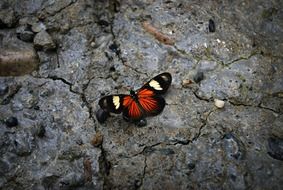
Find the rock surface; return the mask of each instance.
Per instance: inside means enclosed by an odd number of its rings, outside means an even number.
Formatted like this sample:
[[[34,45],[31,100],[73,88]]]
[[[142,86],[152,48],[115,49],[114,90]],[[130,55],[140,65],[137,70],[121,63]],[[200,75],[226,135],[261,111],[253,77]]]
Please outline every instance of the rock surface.
[[[56,46],[52,39],[52,38],[47,32],[43,30],[44,31],[41,31],[35,35],[34,40],[34,45],[36,49],[40,50],[44,49],[42,50],[51,50],[55,48]]]
[[[261,0],[251,2],[211,1],[134,1],[51,0],[45,1],[23,1],[0,1],[1,10],[0,17],[0,43],[2,47],[18,45],[28,49],[35,45],[40,62],[31,74],[15,77],[8,73],[0,79],[0,189],[181,189],[281,189],[283,185],[282,143],[283,135],[283,56],[283,21],[282,3],[278,1],[269,2]],[[155,75],[167,71],[173,75],[172,85],[165,97],[167,104],[161,115],[147,119],[146,126],[139,127],[123,120],[122,115],[112,115],[102,124],[97,121],[95,115],[99,109],[98,102],[103,95],[114,93],[128,93],[130,88],[138,89],[145,82]],[[214,99],[224,100],[225,105],[221,110],[214,106]],[[12,11],[5,20],[1,12]],[[165,39],[175,43],[166,43]]]

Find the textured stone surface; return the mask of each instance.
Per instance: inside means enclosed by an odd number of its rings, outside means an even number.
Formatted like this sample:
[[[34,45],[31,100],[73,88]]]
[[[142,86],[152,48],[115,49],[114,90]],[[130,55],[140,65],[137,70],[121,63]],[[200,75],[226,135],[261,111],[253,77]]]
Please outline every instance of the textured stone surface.
[[[38,69],[31,74],[19,77],[0,77],[0,189],[256,189],[281,189],[283,185],[282,145],[283,133],[283,59],[282,55],[283,47],[282,2],[278,1],[269,2],[260,0],[250,2],[212,1],[208,2],[192,1],[129,1],[94,1],[90,0],[34,1],[0,1],[0,6],[4,11],[13,10],[0,31],[0,44],[14,47],[16,41],[22,47],[41,46],[37,51],[40,62]],[[101,124],[95,118],[99,99],[104,95],[115,93],[128,93],[131,88],[138,89],[153,76],[165,71],[170,72],[173,78],[171,87],[165,96],[167,104],[161,115],[147,119],[147,125],[142,127],[124,121],[121,115],[111,114],[105,123]],[[41,39],[36,41],[25,40],[25,34],[38,36],[41,32],[47,32],[50,38],[48,48]],[[223,100],[226,105],[220,109],[213,104],[215,99]],[[17,33],[20,38],[30,44],[14,39]],[[165,37],[175,43],[167,43],[161,40]]]
[[[2,8],[4,9],[1,8],[0,13],[0,28],[3,28],[7,27],[9,28],[13,26],[14,24],[15,26],[16,21],[15,12],[7,7]]]
[[[46,50],[51,50],[55,48],[56,47],[55,43],[54,43],[52,38],[47,32],[43,30],[44,31],[41,31],[35,35],[34,40],[34,45],[36,49],[43,50],[41,49]]]

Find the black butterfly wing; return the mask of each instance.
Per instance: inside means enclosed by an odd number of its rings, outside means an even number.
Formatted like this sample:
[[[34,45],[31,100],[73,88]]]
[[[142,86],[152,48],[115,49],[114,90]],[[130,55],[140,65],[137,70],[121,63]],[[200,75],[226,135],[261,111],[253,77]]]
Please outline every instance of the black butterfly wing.
[[[137,95],[139,104],[146,116],[154,116],[160,114],[163,110],[166,104],[164,98],[160,96],[168,91],[167,90],[170,86],[172,81],[172,77],[170,73],[166,72],[158,75],[153,78],[145,84],[142,88],[137,91]]]
[[[165,106],[165,102],[164,98],[157,94],[151,89],[146,88],[142,88],[144,89],[138,91],[137,95],[139,104],[146,116],[154,116],[160,114],[163,110]]]
[[[170,73],[166,72],[165,72],[156,76],[149,81],[139,90],[138,89],[138,93],[144,89],[150,90],[154,92],[154,94],[162,94],[166,93],[171,84],[172,80],[172,77]]]
[[[123,108],[123,104],[124,98],[128,95],[119,94],[115,94],[117,95],[111,95],[102,97],[99,101],[99,105],[101,108],[102,109],[107,111],[110,112],[118,114],[122,112],[124,107]]]

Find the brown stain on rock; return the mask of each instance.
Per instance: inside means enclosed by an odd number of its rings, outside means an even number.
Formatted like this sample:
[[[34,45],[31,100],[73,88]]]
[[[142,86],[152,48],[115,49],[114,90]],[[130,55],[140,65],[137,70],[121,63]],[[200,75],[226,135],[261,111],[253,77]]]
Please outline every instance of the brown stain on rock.
[[[103,134],[102,136],[101,132],[97,132],[93,137],[91,140],[91,144],[95,147],[97,147],[101,145],[103,141]]]
[[[3,49],[1,47],[0,52],[0,76],[19,76],[31,73],[32,71],[37,70],[39,64],[39,60],[37,55],[35,51],[31,49],[29,50],[23,50]]]
[[[91,182],[92,180],[92,162],[90,158],[85,158],[83,162],[84,170],[84,176],[85,182]]]
[[[144,28],[147,32],[151,34],[159,41],[164,44],[169,45],[173,45],[175,44],[175,40],[172,38],[161,32],[147,21],[144,21],[142,24]]]

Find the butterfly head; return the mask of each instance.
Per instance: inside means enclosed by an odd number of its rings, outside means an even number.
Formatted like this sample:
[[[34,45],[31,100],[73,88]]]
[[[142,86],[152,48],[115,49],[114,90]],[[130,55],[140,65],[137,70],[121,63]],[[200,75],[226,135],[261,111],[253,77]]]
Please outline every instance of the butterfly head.
[[[136,92],[135,91],[131,89],[130,91],[130,95],[133,97],[137,96],[136,95]]]

